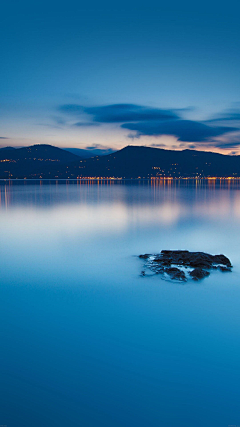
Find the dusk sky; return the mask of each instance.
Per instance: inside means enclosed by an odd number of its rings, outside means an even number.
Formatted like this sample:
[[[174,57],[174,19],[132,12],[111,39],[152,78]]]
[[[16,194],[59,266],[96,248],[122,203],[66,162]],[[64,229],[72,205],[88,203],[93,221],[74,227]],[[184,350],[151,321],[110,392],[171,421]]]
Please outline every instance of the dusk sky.
[[[195,2],[177,1],[167,2],[155,1],[89,2],[56,2],[50,1],[18,2],[10,1],[2,3],[0,84],[1,88],[0,113],[0,146],[21,146],[43,143],[64,147],[86,148],[101,147],[118,149],[128,145],[145,145],[166,148],[193,148],[230,153],[240,153],[240,32],[239,17],[240,7],[238,1],[218,2],[207,1]]]

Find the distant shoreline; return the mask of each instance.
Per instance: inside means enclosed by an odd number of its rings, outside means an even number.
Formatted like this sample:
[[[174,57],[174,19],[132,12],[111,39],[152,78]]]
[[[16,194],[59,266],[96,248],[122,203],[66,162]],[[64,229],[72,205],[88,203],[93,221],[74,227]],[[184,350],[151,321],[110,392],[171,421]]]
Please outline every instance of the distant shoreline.
[[[165,180],[172,181],[185,181],[189,180],[198,181],[210,181],[208,180],[214,181],[223,180],[227,181],[236,180],[234,181],[240,180],[240,177],[180,177],[182,178],[174,177],[162,177],[140,178],[123,178],[103,177],[99,178],[89,177],[82,178],[0,178],[0,181],[4,182],[17,181],[74,181],[167,181]]]

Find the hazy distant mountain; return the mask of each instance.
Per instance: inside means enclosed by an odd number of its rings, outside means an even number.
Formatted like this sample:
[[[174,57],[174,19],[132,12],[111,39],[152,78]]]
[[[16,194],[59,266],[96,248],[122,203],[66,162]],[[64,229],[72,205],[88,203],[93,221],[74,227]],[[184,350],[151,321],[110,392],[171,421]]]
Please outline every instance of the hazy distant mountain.
[[[85,149],[71,148],[64,148],[64,150],[68,151],[82,158],[90,158],[96,156],[96,155],[101,156],[110,154],[114,152],[114,150],[110,149],[100,149],[94,148],[90,150]]]
[[[82,177],[123,178],[182,177],[211,177],[215,176],[222,177],[232,176],[233,177],[240,176],[240,156],[235,156],[223,155],[215,153],[191,150],[178,151],[168,150],[138,146],[130,146],[106,156],[98,156],[86,159],[80,157],[61,149],[55,147],[43,145],[39,145],[22,149],[18,149],[13,152],[4,151],[0,151],[0,178],[60,178],[64,179]]]

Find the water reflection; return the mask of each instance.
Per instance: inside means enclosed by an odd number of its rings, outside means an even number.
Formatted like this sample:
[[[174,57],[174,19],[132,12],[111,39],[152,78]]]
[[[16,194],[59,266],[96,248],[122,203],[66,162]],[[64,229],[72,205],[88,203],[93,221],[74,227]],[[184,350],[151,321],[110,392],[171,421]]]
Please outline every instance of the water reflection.
[[[36,264],[35,253],[46,263],[55,253],[50,270],[60,269],[61,258],[70,257],[73,265],[72,276],[78,275],[78,259],[75,254],[87,259],[94,250],[99,252],[98,259],[104,267],[105,260],[118,250],[128,256],[144,252],[153,252],[164,248],[198,250],[208,251],[213,253],[224,252],[236,263],[239,254],[238,241],[240,214],[240,192],[235,181],[230,181],[230,185],[213,180],[203,181],[186,180],[180,181],[169,180],[127,183],[110,181],[106,183],[89,180],[85,182],[80,181],[58,182],[17,182],[0,183],[1,195],[0,220],[2,225],[0,253],[5,262],[11,264],[12,258],[8,257],[7,250],[16,256],[14,261],[21,270],[17,258],[22,259],[22,252],[33,265]],[[82,267],[87,280],[88,268]]]
[[[1,350],[0,355],[1,392],[0,401],[0,423],[21,427],[81,425],[92,427],[133,426],[225,427],[229,424],[239,424],[240,292],[239,282],[240,268],[240,185],[234,181],[195,181],[154,180],[134,183],[81,181],[57,182],[0,182],[0,217],[1,225],[0,258],[1,262],[0,317]],[[135,255],[145,252],[153,253],[162,249],[178,249],[201,250],[212,253],[225,253],[231,260],[234,266],[232,274],[214,272],[201,283],[181,285],[163,281],[158,276],[140,278],[141,262]]]
[[[49,222],[56,215],[59,222],[68,219],[73,225],[96,229],[99,227],[114,228],[114,224],[122,228],[134,222],[147,223],[172,224],[182,218],[198,216],[215,219],[229,217],[238,221],[240,214],[240,182],[236,180],[217,180],[213,179],[205,180],[186,180],[178,181],[170,179],[166,180],[153,180],[146,182],[129,183],[110,181],[40,181],[32,183],[28,181],[23,182],[0,182],[0,211],[2,216],[7,211],[6,219],[11,214],[15,223],[14,215],[24,216],[30,214],[29,219],[34,221],[34,213],[38,208],[42,210],[48,209]]]

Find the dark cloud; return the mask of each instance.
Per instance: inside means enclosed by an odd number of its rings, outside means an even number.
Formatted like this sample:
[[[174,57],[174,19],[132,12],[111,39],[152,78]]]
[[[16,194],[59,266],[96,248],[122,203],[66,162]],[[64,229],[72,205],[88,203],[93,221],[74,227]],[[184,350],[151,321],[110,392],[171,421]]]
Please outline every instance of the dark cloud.
[[[175,110],[171,109],[164,109],[154,108],[132,104],[117,104],[102,106],[88,107],[84,107],[80,105],[74,104],[66,104],[59,107],[60,111],[65,113],[78,115],[84,113],[93,116],[93,121],[100,123],[119,123],[140,121],[165,120],[169,120],[178,119],[178,115]]]
[[[131,131],[127,137],[133,139],[143,136],[155,136],[168,135],[175,136],[180,142],[193,143],[190,148],[195,148],[196,144],[203,143],[220,148],[234,147],[238,145],[235,141],[222,143],[218,141],[215,142],[216,138],[226,135],[230,138],[232,132],[240,131],[240,125],[236,122],[240,120],[240,109],[235,108],[224,112],[207,121],[184,120],[180,115],[185,111],[190,109],[175,110],[177,109],[165,109],[155,108],[133,104],[116,104],[101,106],[96,106],[88,107],[77,104],[66,104],[59,107],[60,111],[81,119],[73,125],[78,127],[95,126],[105,123],[118,123],[121,128]],[[160,144],[151,146],[163,146]]]
[[[136,131],[138,136],[146,135],[150,136],[171,135],[177,137],[179,141],[190,142],[201,142],[210,138],[217,137],[229,132],[232,132],[238,130],[237,128],[222,126],[209,126],[203,123],[194,121],[186,120],[170,120],[168,121],[160,122],[156,121],[148,122],[144,121],[136,123],[124,123],[121,127],[132,131]]]
[[[0,139],[3,139],[6,140],[10,138],[6,137],[2,137],[1,135]]]
[[[93,115],[93,121],[101,123],[117,123],[130,122],[141,121],[170,120],[177,119],[178,115],[172,110],[166,110],[157,108],[153,108],[131,104],[116,104],[110,105],[97,107],[85,108],[85,113]]]

